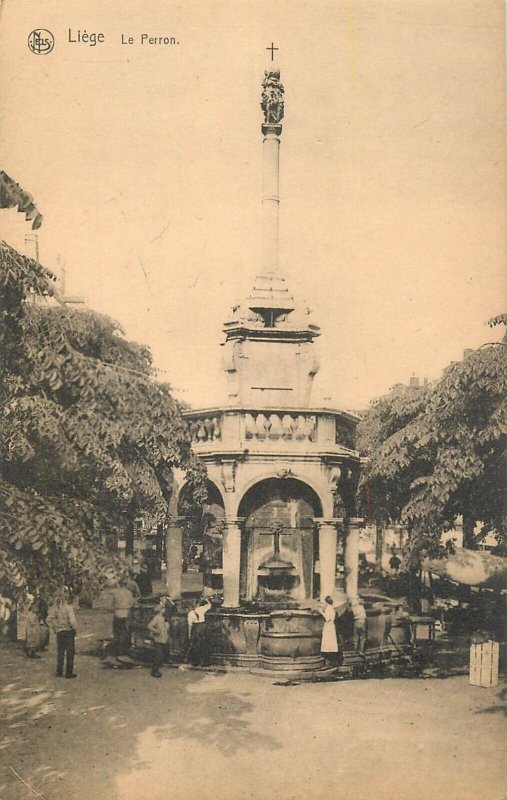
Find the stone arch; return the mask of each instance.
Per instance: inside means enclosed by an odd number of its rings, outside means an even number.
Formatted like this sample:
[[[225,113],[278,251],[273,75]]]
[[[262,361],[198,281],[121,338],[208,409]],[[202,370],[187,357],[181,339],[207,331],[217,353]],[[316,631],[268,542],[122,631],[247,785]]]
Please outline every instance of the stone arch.
[[[238,515],[242,520],[242,543],[240,581],[240,594],[247,599],[275,597],[277,590],[275,577],[282,574],[271,572],[268,565],[279,559],[288,566],[287,579],[280,582],[286,588],[287,599],[299,601],[313,597],[313,576],[316,553],[315,518],[323,515],[322,502],[314,488],[304,481],[292,476],[281,477],[272,475],[255,481],[244,493],[238,507]]]
[[[222,565],[222,546],[221,525],[226,515],[223,495],[221,490],[216,483],[208,478],[206,482],[208,491],[208,503],[204,504],[201,515],[185,516],[185,501],[189,493],[189,485],[187,481],[180,488],[178,493],[176,507],[179,526],[181,530],[181,560],[182,582],[187,591],[198,592],[219,590],[222,586],[221,577],[217,578],[217,571]]]
[[[255,504],[255,495],[269,492],[269,488],[278,487],[281,495],[300,494],[308,503],[313,508],[313,517],[319,517],[323,516],[323,506],[322,501],[318,493],[311,483],[298,477],[293,476],[281,477],[274,475],[257,478],[252,481],[245,487],[240,501],[238,505],[238,517],[247,517],[250,505]]]
[[[332,495],[330,491],[327,493],[323,491],[323,487],[311,478],[291,473],[283,476],[271,472],[255,476],[241,486],[241,490],[238,494],[238,501],[236,516],[240,517],[244,516],[243,512],[244,506],[244,499],[255,486],[269,480],[290,481],[295,481],[305,486],[313,493],[315,500],[315,508],[318,509],[315,513],[315,517],[333,515],[329,511],[332,506]],[[326,495],[329,494],[329,499]]]
[[[207,477],[206,482],[210,504],[220,506],[225,510],[225,503],[223,494],[217,483],[208,478]],[[178,491],[176,493],[174,504],[174,511],[176,516],[184,516],[184,502],[189,493],[189,482],[184,482],[178,487]]]

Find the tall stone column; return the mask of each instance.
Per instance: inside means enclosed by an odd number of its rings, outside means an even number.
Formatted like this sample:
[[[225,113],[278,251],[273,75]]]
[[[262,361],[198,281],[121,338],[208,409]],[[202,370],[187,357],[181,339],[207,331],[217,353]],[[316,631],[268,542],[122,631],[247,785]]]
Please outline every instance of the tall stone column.
[[[344,557],[345,575],[346,594],[349,599],[355,599],[358,595],[359,556],[359,530],[364,524],[363,518],[349,518],[346,528]]]
[[[336,518],[332,518],[326,519],[323,518],[315,520],[318,527],[319,535],[320,588],[320,597],[322,601],[327,596],[331,596],[335,595],[336,577],[337,535],[337,524],[341,521]]]
[[[166,576],[167,590],[172,599],[177,599],[181,598],[182,584],[182,553],[183,531],[184,518],[173,518],[167,531],[166,540],[166,563],[167,569]]]
[[[239,607],[240,593],[240,575],[241,553],[241,526],[242,519],[236,518],[224,520],[224,527],[222,535],[222,557],[223,579],[223,606],[227,608]]]
[[[276,272],[278,268],[279,195],[279,163],[280,137],[282,130],[282,124],[266,123],[261,126],[264,137],[263,144],[263,197],[262,201],[263,211],[263,243],[262,266],[263,272]]]

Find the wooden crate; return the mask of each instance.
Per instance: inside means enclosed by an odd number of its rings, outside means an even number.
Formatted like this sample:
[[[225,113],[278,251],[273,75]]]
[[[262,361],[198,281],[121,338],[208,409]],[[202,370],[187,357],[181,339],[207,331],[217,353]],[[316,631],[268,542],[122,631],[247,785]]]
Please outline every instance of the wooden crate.
[[[499,642],[488,641],[481,644],[472,644],[470,650],[470,676],[469,681],[471,685],[483,687],[494,687],[498,685],[499,651]]]

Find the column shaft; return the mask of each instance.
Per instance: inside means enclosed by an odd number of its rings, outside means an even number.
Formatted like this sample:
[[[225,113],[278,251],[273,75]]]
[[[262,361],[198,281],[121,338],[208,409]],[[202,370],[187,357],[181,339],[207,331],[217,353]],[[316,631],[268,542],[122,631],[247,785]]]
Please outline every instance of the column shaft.
[[[335,581],[336,571],[337,539],[337,534],[336,521],[318,522],[319,528],[319,550],[320,572],[320,597],[322,601],[327,596],[334,596],[336,583]]]
[[[344,560],[345,572],[346,594],[349,599],[357,598],[358,594],[359,556],[359,529],[363,524],[363,520],[358,518],[350,518],[346,528],[345,547]]]
[[[167,590],[172,599],[177,599],[181,598],[182,582],[182,546],[183,534],[182,523],[174,523],[168,528],[166,540],[166,561],[167,569],[166,576]]]
[[[279,156],[280,140],[273,132],[268,132],[263,141],[263,245],[264,249],[262,266],[263,270],[276,272],[278,267],[278,240],[279,218]]]
[[[240,568],[241,546],[241,529],[238,520],[226,520],[225,527],[222,536],[222,556],[223,578],[223,607],[230,608],[238,607],[240,599]]]

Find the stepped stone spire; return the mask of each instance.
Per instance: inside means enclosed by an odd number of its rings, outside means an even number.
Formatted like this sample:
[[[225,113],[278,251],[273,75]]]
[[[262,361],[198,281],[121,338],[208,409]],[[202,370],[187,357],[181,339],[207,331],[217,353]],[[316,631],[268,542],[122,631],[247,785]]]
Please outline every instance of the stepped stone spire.
[[[262,315],[264,309],[274,312],[271,316],[274,322],[276,318],[276,312],[285,313],[295,310],[295,301],[289,290],[285,279],[282,275],[274,273],[261,274],[256,277],[252,291],[248,299],[248,307]]]

